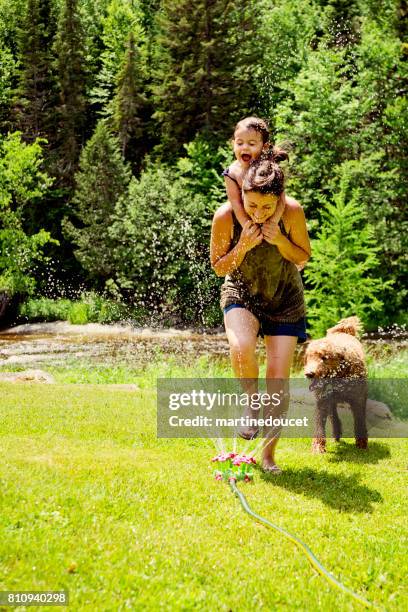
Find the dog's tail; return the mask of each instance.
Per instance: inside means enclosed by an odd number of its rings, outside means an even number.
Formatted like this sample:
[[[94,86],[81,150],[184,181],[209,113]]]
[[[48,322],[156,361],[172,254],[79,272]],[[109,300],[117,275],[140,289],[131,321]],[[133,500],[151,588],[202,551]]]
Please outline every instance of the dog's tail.
[[[362,324],[358,316],[353,316],[341,320],[340,322],[333,327],[327,330],[327,334],[338,333],[345,333],[349,334],[353,336],[358,336],[358,334],[362,329]]]

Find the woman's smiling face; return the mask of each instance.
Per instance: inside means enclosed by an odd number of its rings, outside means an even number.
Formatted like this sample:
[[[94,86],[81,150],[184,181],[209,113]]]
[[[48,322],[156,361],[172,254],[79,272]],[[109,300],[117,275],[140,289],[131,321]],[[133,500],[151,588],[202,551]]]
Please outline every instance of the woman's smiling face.
[[[261,133],[253,129],[249,129],[241,127],[234,132],[233,148],[236,159],[247,167],[251,161],[259,158],[264,147],[264,145]]]
[[[248,191],[243,193],[244,209],[254,223],[261,224],[271,217],[275,211],[279,200],[279,196],[272,194],[264,194],[253,191]]]

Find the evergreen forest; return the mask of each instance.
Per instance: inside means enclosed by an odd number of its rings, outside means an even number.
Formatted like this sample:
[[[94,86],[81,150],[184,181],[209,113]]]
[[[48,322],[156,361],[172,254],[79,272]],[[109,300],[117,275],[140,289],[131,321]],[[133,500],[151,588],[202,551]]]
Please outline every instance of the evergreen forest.
[[[318,335],[344,315],[359,314],[368,330],[406,323],[407,236],[408,54],[406,0],[126,0],[0,0],[0,310],[38,317],[33,304],[45,304],[44,319],[54,303],[78,302],[77,315],[90,321],[93,308],[99,322],[129,318],[138,324],[216,327],[222,319],[218,301],[220,282],[209,265],[209,238],[213,211],[226,200],[222,171],[232,160],[231,138],[236,121],[251,114],[268,119],[274,142],[286,144],[290,151],[286,191],[303,205],[312,242],[312,256],[303,273],[311,330]]]

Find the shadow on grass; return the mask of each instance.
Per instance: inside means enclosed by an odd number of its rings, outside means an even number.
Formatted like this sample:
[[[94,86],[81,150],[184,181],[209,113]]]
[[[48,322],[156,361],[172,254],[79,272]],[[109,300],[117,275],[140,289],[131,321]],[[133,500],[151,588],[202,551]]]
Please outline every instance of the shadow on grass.
[[[390,448],[386,444],[369,440],[368,449],[366,450],[359,449],[353,444],[342,441],[338,442],[334,448],[334,450],[330,450],[328,454],[327,453],[329,462],[336,463],[344,461],[363,464],[376,463],[391,456]]]
[[[340,511],[351,512],[373,512],[373,503],[382,501],[382,497],[379,492],[359,483],[359,474],[352,474],[348,476],[340,474],[332,474],[326,471],[319,471],[309,468],[304,468],[297,470],[289,468],[284,470],[282,474],[276,475],[261,472],[260,477],[266,482],[270,482],[279,487],[313,498],[320,498],[324,504]]]

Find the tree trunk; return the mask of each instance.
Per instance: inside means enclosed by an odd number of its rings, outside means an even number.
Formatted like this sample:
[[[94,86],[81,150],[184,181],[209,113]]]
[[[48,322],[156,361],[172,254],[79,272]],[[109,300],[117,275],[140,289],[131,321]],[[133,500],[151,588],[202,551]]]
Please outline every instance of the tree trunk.
[[[21,294],[16,294],[12,295],[4,290],[0,292],[0,329],[3,329],[14,322],[16,320],[18,313],[18,307],[21,301]]]

